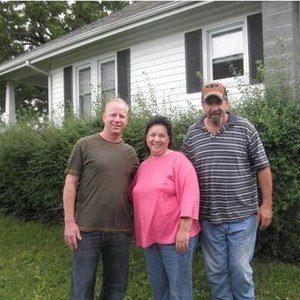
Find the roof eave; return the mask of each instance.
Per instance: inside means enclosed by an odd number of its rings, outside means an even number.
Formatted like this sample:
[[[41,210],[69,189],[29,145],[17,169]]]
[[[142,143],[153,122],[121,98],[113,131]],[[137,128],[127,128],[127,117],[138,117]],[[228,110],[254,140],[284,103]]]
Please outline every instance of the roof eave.
[[[52,44],[50,41],[48,48],[46,43],[42,49],[35,48],[37,49],[35,51],[31,51],[0,65],[0,76],[9,73],[26,66],[28,62],[31,64],[39,62],[82,46],[125,31],[162,19],[169,16],[207,4],[214,1],[192,2],[181,2],[174,1],[161,7],[142,12],[133,17],[128,17],[112,24],[92,30],[88,32],[83,32],[73,37],[68,38],[60,43],[56,43]]]

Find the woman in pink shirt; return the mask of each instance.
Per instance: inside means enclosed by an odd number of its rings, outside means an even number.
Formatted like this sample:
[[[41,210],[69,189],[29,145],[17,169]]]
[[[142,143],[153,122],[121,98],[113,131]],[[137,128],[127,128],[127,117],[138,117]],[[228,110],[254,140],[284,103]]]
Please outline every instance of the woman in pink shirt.
[[[200,230],[198,219],[199,211],[199,187],[195,169],[187,158],[179,152],[171,150],[172,130],[170,122],[164,117],[154,117],[147,123],[144,140],[149,156],[141,165],[136,175],[132,192],[134,209],[136,245],[143,248],[148,272],[148,276],[152,289],[153,298],[159,300],[180,299],[184,300],[193,299],[192,282],[192,263],[194,251],[197,245],[197,236]]]

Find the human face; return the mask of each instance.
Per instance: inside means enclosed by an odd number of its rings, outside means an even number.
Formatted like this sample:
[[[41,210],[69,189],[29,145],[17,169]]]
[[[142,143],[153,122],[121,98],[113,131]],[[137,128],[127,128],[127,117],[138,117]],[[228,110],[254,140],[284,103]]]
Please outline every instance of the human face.
[[[103,117],[104,127],[104,131],[110,136],[121,136],[122,133],[124,129],[127,124],[128,118],[128,109],[123,103],[115,101],[116,102],[110,102],[107,106],[104,113]]]
[[[222,126],[226,119],[226,113],[228,110],[228,102],[224,100],[221,100],[217,98],[211,98],[213,99],[209,99],[209,101],[203,103],[203,109],[209,123],[216,127]]]
[[[146,142],[148,147],[150,151],[150,155],[153,156],[159,156],[164,154],[168,149],[170,138],[168,134],[167,129],[164,125],[154,125],[149,128],[149,129],[146,136]]]

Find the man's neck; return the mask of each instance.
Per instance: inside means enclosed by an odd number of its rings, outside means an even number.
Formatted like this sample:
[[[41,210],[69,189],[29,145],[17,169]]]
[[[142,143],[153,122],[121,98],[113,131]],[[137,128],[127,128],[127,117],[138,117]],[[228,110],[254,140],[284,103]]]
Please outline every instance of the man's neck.
[[[103,130],[99,134],[103,139],[111,143],[118,143],[122,141],[122,136],[118,134],[114,135],[109,134]]]

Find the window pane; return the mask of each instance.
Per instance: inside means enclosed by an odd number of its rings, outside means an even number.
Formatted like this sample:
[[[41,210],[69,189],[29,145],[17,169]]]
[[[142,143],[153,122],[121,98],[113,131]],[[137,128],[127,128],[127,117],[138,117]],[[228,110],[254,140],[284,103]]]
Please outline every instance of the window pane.
[[[228,78],[233,77],[237,75],[243,75],[244,73],[243,59],[239,59],[230,60],[223,62],[219,62],[213,63],[213,80],[217,79]]]
[[[244,67],[243,46],[244,48],[243,39],[243,33],[242,28],[239,28],[216,34],[212,34],[211,44],[212,48],[212,62],[213,76],[213,80],[232,77],[244,74]]]
[[[234,31],[229,31],[212,35],[212,59],[229,56],[241,53],[243,53],[243,37],[242,28],[240,28]]]
[[[90,67],[83,69],[79,70],[79,101],[80,115],[83,117],[87,117],[91,116],[92,111],[91,96],[91,68]]]
[[[91,115],[92,110],[91,103],[91,95],[82,95],[79,97],[80,111],[80,115],[83,117],[90,117]]]
[[[110,91],[115,91],[115,61],[109,61],[111,62],[102,63],[101,66],[101,85],[102,95],[105,91],[112,90]],[[114,93],[113,98],[115,95]]]
[[[88,68],[79,70],[79,94],[81,95],[86,94],[90,94],[91,92],[91,69],[90,67]]]
[[[102,99],[107,100],[111,99],[115,97],[115,89],[110,90],[102,91]]]

